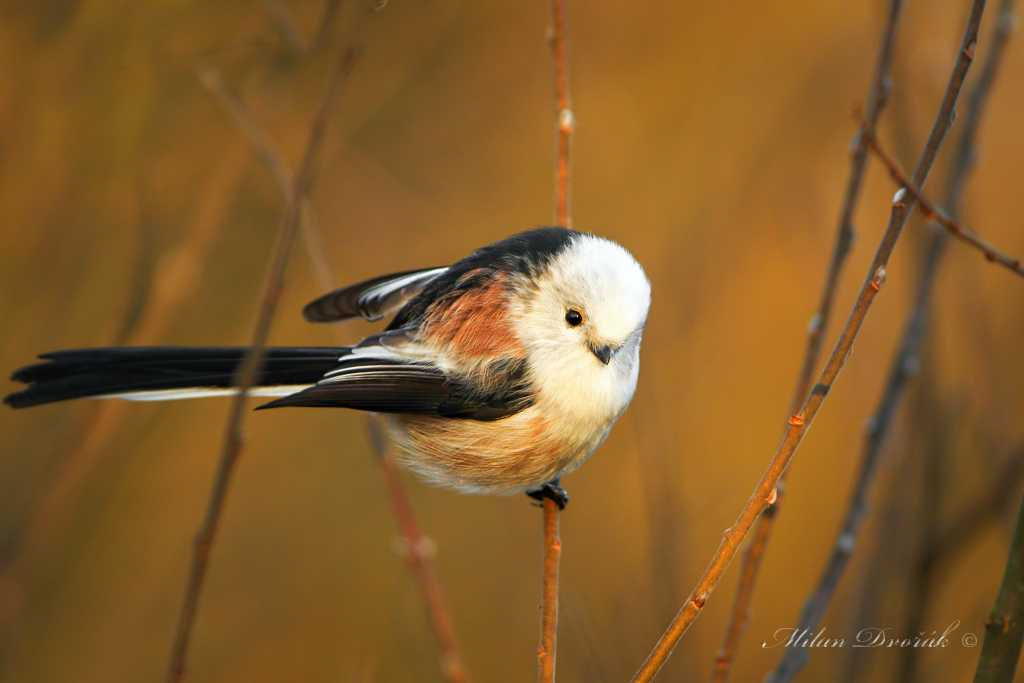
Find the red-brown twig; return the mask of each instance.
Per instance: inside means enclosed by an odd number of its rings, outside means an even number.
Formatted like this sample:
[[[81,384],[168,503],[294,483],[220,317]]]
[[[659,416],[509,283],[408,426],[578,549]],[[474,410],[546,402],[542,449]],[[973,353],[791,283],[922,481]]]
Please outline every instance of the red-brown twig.
[[[574,124],[574,115],[571,108],[568,77],[566,13],[564,0],[551,0],[552,23],[549,36],[549,40],[554,66],[554,82],[557,130],[555,186],[555,222],[565,227],[571,227],[570,194],[570,147]],[[559,566],[561,555],[561,541],[559,532],[560,510],[553,501],[545,499],[543,503],[544,550],[540,637],[537,653],[537,679],[542,683],[553,683],[555,676],[557,645],[559,587]]]
[[[903,0],[891,0],[869,92],[866,116],[854,138],[850,162],[850,172],[839,217],[833,251],[816,311],[811,320],[802,361],[788,412],[791,416],[798,411],[810,387],[810,383],[820,358],[825,331],[829,322],[840,276],[850,250],[854,234],[853,217],[860,195],[868,159],[865,135],[872,135],[887,101],[891,87],[890,76],[893,48]],[[721,646],[715,661],[712,678],[715,683],[725,683],[728,679],[738,646],[749,617],[749,612],[765,549],[771,537],[784,494],[784,481],[779,481],[777,500],[760,518],[741,560],[740,576],[733,605]]]
[[[776,499],[775,487],[791,460],[845,362],[884,279],[888,261],[910,213],[914,209],[912,201],[893,203],[888,226],[878,247],[849,317],[817,382],[805,399],[800,410],[789,418],[785,436],[766,470],[733,526],[727,529],[708,567],[632,680],[637,683],[652,680],[668,658],[678,641],[701,612],[709,596],[717,585],[744,538],[762,511]],[[931,131],[914,173],[914,183],[920,187],[925,181],[952,120],[953,111],[975,51],[978,29],[986,0],[974,0],[958,55]]]
[[[550,44],[554,65],[554,79],[556,106],[556,126],[557,133],[555,187],[556,224],[569,228],[572,222],[570,207],[570,184],[571,140],[575,125],[575,117],[570,100],[565,0],[551,0],[552,18],[552,26],[550,36]]]
[[[797,630],[814,631],[818,628],[852,555],[861,525],[867,513],[868,494],[882,456],[885,438],[907,385],[911,378],[927,325],[936,276],[947,239],[944,233],[935,233],[928,243],[912,306],[902,337],[890,366],[888,377],[865,436],[859,468],[845,516],[829,558],[816,586],[808,598],[801,612]],[[975,86],[967,98],[968,102],[966,125],[957,145],[945,193],[945,203],[954,212],[958,210],[975,153],[976,139],[983,110],[1004,51],[1008,27],[1005,17],[1011,8],[1012,0],[1003,0],[1003,8],[997,21],[997,30]],[[806,648],[792,648],[787,650],[773,676],[772,683],[783,683],[792,679],[805,664],[810,654]],[[866,142],[877,152],[879,148],[873,135]],[[929,576],[930,564],[920,570],[920,577]],[[922,598],[925,591],[917,591]],[[909,675],[901,680],[912,680]]]
[[[561,551],[561,542],[559,530],[559,511],[557,506],[550,498],[543,501],[544,521],[544,544],[545,552],[543,564],[543,587],[541,625],[541,638],[537,653],[538,667],[538,681],[549,683],[555,680],[559,594],[559,570]]]
[[[399,473],[390,452],[386,437],[383,433],[377,418],[369,417],[368,424],[371,442],[379,460],[394,515],[402,535],[404,556],[421,592],[433,633],[438,644],[441,671],[444,678],[452,683],[464,683],[468,680],[441,584],[434,570],[430,539],[421,532],[413,510],[402,485]]]
[[[868,144],[871,150],[884,164],[893,180],[902,187],[897,192],[897,200],[905,192],[913,196],[916,200],[922,214],[928,219],[937,223],[946,229],[950,235],[980,251],[986,260],[996,263],[1019,275],[1024,277],[1024,269],[1019,258],[1010,257],[947,214],[928,199],[917,184],[907,179],[897,163],[887,154],[876,137],[868,137]]]
[[[325,92],[313,121],[300,167],[295,177],[291,197],[282,215],[271,263],[265,282],[258,316],[250,342],[250,349],[237,374],[238,393],[231,402],[221,454],[206,514],[194,542],[194,552],[166,677],[169,682],[180,681],[184,675],[191,636],[210,553],[216,534],[236,463],[241,453],[247,392],[254,382],[264,354],[266,341],[283,286],[283,278],[300,223],[301,205],[299,198],[307,196],[313,184],[318,152],[326,132],[328,117],[341,84],[347,77],[356,61],[357,51],[348,47],[328,76]]]

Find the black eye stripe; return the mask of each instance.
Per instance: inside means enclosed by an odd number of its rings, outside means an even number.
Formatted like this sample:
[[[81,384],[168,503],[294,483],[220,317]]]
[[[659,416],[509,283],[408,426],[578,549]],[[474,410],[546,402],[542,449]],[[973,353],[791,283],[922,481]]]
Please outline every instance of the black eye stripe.
[[[568,324],[573,327],[580,325],[583,321],[583,316],[578,310],[574,309],[568,309],[565,315],[565,319]]]

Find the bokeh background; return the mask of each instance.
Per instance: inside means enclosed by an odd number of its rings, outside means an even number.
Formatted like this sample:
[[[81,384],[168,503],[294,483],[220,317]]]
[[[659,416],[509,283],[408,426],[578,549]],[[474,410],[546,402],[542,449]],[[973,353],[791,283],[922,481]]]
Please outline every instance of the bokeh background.
[[[53,1],[6,3],[0,11],[0,320],[0,368],[13,369],[48,349],[111,344],[243,344],[248,339],[283,202],[273,178],[196,73],[213,69],[295,166],[333,54],[354,40],[363,53],[332,117],[311,204],[337,285],[388,271],[449,262],[484,243],[552,219],[554,138],[548,3],[438,1],[347,4],[316,46],[321,2]],[[628,245],[647,269],[655,287],[638,395],[601,453],[564,482],[574,498],[563,518],[562,615],[558,667],[563,681],[621,681],[632,673],[691,587],[774,451],[831,247],[856,107],[865,97],[884,11],[883,2],[649,3],[569,1],[571,88],[576,112],[573,189],[575,224]],[[0,678],[18,682],[158,680],[165,668],[195,531],[205,507],[229,404],[207,400],[166,404],[68,403],[0,416]],[[418,594],[396,549],[396,529],[361,415],[344,411],[282,411],[254,415],[213,556],[192,650],[189,681],[437,681],[436,653]],[[825,623],[830,634],[849,637],[863,624],[901,631],[915,591],[924,590],[923,628],[978,632],[996,592],[1021,486],[991,487],[1024,441],[1024,283],[954,243],[940,271],[934,319],[916,380],[895,422],[863,539]],[[862,437],[902,325],[928,228],[915,220],[896,249],[888,280],[851,358],[795,462],[776,536],[770,548],[734,680],[757,681],[782,655],[760,643],[791,624],[832,543],[856,465]],[[469,671],[477,681],[524,681],[534,676],[541,566],[540,513],[523,498],[467,498],[407,480],[412,502],[431,539]],[[956,51],[967,2],[938,0],[907,6],[898,38],[893,97],[880,131],[906,167],[922,143]],[[1011,253],[1024,254],[1024,224],[1019,207],[1024,46],[1013,42],[982,127],[978,165],[966,198],[966,221]],[[304,324],[298,312],[322,288],[301,243],[294,252],[271,343],[313,345],[358,338],[373,328],[358,322],[336,330]],[[705,681],[720,640],[736,579],[735,564],[664,672],[665,681]],[[884,225],[894,187],[874,163],[857,216],[858,237],[840,291],[836,317],[843,320]],[[802,680],[895,681],[906,654],[899,651],[816,651]],[[978,501],[988,504],[983,519],[923,583],[916,566],[928,538]],[[917,652],[918,680],[967,680],[978,655],[955,640],[950,648]],[[931,186],[938,191],[952,145],[946,145]]]

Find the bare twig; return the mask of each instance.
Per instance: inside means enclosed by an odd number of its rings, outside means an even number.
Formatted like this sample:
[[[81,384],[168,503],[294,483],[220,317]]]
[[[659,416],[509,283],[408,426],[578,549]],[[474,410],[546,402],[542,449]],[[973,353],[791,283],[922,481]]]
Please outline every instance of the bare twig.
[[[814,591],[810,595],[801,613],[797,629],[813,631],[818,628],[852,555],[859,531],[867,512],[868,495],[882,455],[885,439],[908,382],[918,366],[917,358],[928,320],[936,275],[946,241],[945,233],[935,233],[928,244],[911,310],[902,338],[892,361],[885,386],[874,413],[869,421],[858,472],[849,504],[830,557]],[[959,207],[976,145],[976,138],[983,110],[993,79],[1002,57],[1005,40],[997,38],[993,42],[981,71],[979,80],[969,96],[967,122],[956,149],[946,190],[946,206]],[[789,648],[770,680],[777,683],[791,680],[804,665],[811,654],[807,648]],[[875,139],[869,135],[866,144],[877,150]],[[1004,0],[1004,6],[1010,5],[1013,0]]]
[[[219,71],[205,66],[197,69],[197,77],[200,83],[213,95],[229,114],[233,123],[243,134],[251,148],[270,171],[286,203],[292,201],[293,181],[291,172],[274,143],[266,133],[255,121],[251,113],[239,97],[227,88]]]
[[[550,498],[543,501],[544,515],[544,545],[545,551],[543,565],[543,590],[541,624],[541,640],[537,651],[539,681],[548,683],[555,680],[555,675],[557,648],[557,634],[559,599],[559,570],[561,551],[561,541],[559,531],[559,511],[557,506]]]
[[[442,586],[434,570],[430,539],[421,532],[414,512],[401,484],[399,473],[392,458],[386,437],[383,433],[377,418],[369,417],[368,424],[372,445],[378,457],[385,480],[394,516],[398,523],[403,541],[403,552],[412,574],[416,580],[425,604],[428,618],[438,645],[441,671],[445,679],[451,683],[465,683],[467,677],[451,620],[449,616]]]
[[[301,32],[290,9],[280,0],[262,0],[264,11],[290,50],[295,53],[307,56],[317,52],[326,44],[330,28],[341,6],[341,0],[326,0],[316,31],[311,37],[305,38]]]
[[[554,83],[555,89],[557,134],[555,188],[556,223],[568,228],[572,226],[570,203],[570,164],[571,140],[575,125],[575,115],[572,109],[569,86],[569,76],[565,0],[551,0],[552,16],[552,24],[550,36],[550,46],[554,63]]]
[[[373,417],[367,417],[388,495],[407,553],[407,564],[423,598],[429,623],[439,647],[439,661],[443,677],[452,683],[458,683],[468,680],[440,580],[435,571],[431,554],[421,550],[429,546],[429,539],[421,532],[407,494]],[[200,81],[221,103],[275,179],[286,202],[291,201],[292,185],[291,173],[277,147],[259,125],[243,101],[228,90],[217,72],[209,69],[199,71]],[[333,269],[328,262],[323,238],[307,198],[302,198],[301,230],[307,255],[323,291],[333,288]],[[340,344],[344,341],[335,327]]]
[[[976,82],[968,97],[968,104],[957,154],[952,165],[953,171],[947,182],[946,193],[947,202],[943,208],[952,216],[960,216],[963,193],[962,186],[974,165],[977,156],[975,142],[987,101],[995,79],[1003,62],[1005,51],[1015,25],[1014,0],[1001,0],[991,41],[985,60],[976,78]]]
[[[789,418],[784,439],[733,526],[727,529],[708,567],[633,679],[636,683],[652,680],[670,655],[678,641],[701,612],[709,596],[717,585],[744,538],[762,511],[775,500],[777,482],[789,464],[830,389],[846,361],[868,312],[884,280],[888,261],[910,213],[914,209],[912,201],[893,203],[888,226],[878,247],[849,317],[817,382],[805,399],[800,410]],[[953,110],[974,55],[978,31],[986,0],[974,0],[959,52],[929,137],[914,172],[914,183],[919,186],[924,183],[952,120]]]
[[[922,378],[912,409],[915,433],[921,433],[921,456],[919,462],[921,485],[916,513],[917,523],[911,534],[926,549],[935,545],[947,490],[948,463],[952,446],[952,408],[937,400],[935,381],[935,371],[930,371]],[[905,590],[902,634],[919,633],[924,627],[933,587],[934,567],[921,561],[921,552],[912,563],[913,569],[905,573]],[[918,679],[917,668],[920,659],[915,652],[906,652],[916,648],[902,648],[895,674],[900,682],[915,683]],[[930,366],[925,360],[924,367]]]
[[[894,574],[906,574],[902,570],[909,565],[909,547],[903,540],[909,536],[906,482],[911,475],[911,463],[909,458],[901,458],[893,468],[878,516],[870,553],[863,547],[858,551],[867,556],[863,561],[865,569],[858,578],[857,585],[850,593],[857,596],[848,623],[847,633],[856,633],[870,625],[880,623],[880,616],[889,603],[883,598]],[[848,648],[841,669],[834,678],[835,683],[859,683],[867,679],[866,672],[870,666],[870,655],[860,648]]]
[[[934,205],[913,182],[907,179],[898,165],[884,150],[876,138],[872,137],[868,139],[868,144],[872,151],[884,164],[895,182],[901,186],[896,195],[898,202],[905,191],[915,198],[923,215],[943,227],[955,238],[973,247],[982,253],[986,260],[996,263],[1019,275],[1024,276],[1024,269],[1019,259],[1007,255]]]
[[[865,135],[873,135],[882,111],[886,105],[891,87],[890,73],[896,32],[902,7],[902,0],[890,0],[869,93],[866,116],[853,140],[849,176],[839,217],[834,246],[817,309],[811,319],[803,358],[787,415],[798,411],[809,389],[814,371],[818,364],[840,277],[852,244],[854,233],[853,217],[860,195],[868,159]],[[748,621],[750,608],[765,549],[771,537],[784,494],[784,482],[780,480],[777,489],[777,499],[759,519],[753,535],[741,560],[740,576],[733,605],[720,650],[716,658],[712,678],[717,683],[724,683],[728,680],[738,644]]]
[[[574,117],[571,107],[568,78],[569,72],[567,49],[566,9],[563,0],[551,0],[552,23],[549,38],[554,68],[554,86],[556,105],[557,137],[555,187],[555,223],[571,228],[570,191],[570,146],[574,123]],[[544,553],[540,637],[537,653],[537,679],[542,683],[553,683],[555,677],[557,646],[559,583],[559,566],[561,555],[561,542],[559,530],[560,510],[552,500],[545,499],[543,503]]]
[[[1013,680],[1024,637],[1024,499],[1021,505],[1002,581],[996,600],[985,626],[985,637],[974,680],[975,683],[1009,683]]]
[[[266,341],[283,286],[283,280],[290,253],[299,229],[302,204],[296,198],[308,196],[314,180],[317,154],[326,132],[328,117],[341,84],[348,76],[356,60],[356,48],[346,48],[328,77],[324,95],[314,118],[300,167],[294,180],[292,196],[283,213],[271,262],[263,290],[262,301],[251,339],[250,348],[236,375],[239,392],[231,403],[221,455],[206,514],[194,542],[194,553],[166,678],[170,682],[180,681],[184,675],[190,638],[196,615],[211,548],[214,541],[236,462],[241,453],[246,399],[249,388],[253,385],[262,362]]]
[[[291,50],[303,54],[308,48],[307,44],[296,24],[293,15],[280,0],[263,0],[261,4],[269,18]]]

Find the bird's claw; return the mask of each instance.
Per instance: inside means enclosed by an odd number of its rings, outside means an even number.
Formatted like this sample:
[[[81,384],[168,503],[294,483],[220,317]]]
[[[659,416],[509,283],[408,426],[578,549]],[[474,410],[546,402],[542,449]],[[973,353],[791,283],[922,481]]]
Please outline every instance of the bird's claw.
[[[540,488],[535,490],[527,491],[526,495],[535,500],[541,502],[545,499],[551,500],[558,506],[559,510],[564,510],[570,499],[567,491],[561,487],[559,479],[555,479],[546,483]]]

